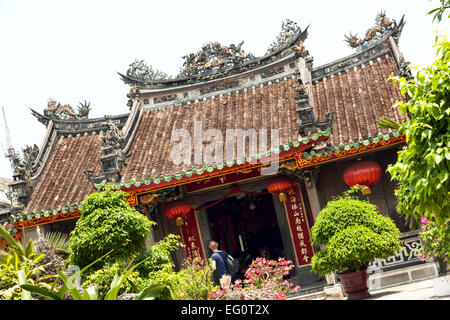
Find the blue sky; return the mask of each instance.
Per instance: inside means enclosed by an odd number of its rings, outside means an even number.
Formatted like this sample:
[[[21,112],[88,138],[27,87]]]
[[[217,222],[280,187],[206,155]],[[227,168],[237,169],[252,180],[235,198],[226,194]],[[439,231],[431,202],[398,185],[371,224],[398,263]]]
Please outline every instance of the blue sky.
[[[288,18],[295,21],[304,29],[309,25],[309,36],[305,44],[314,59],[314,66],[319,66],[353,53],[344,41],[344,35],[350,31],[361,35],[374,24],[375,15],[383,8],[388,17],[399,20],[404,13],[406,21],[399,47],[409,62],[422,67],[431,64],[435,56],[433,30],[450,31],[449,22],[432,23],[432,17],[425,13],[439,4],[439,0],[393,0],[363,1],[359,0],[277,1],[142,1],[138,0],[116,1],[46,1],[0,0],[0,106],[5,109],[13,146],[18,150],[33,144],[41,145],[45,134],[45,127],[34,118],[29,111],[30,107],[41,113],[50,97],[73,106],[84,100],[91,102],[91,117],[127,113],[127,95],[129,88],[120,79],[116,72],[125,72],[129,64],[136,58],[144,59],[150,64],[160,70],[173,75],[177,75],[182,64],[182,56],[199,50],[202,44],[211,41],[218,41],[226,45],[244,40],[243,49],[257,56],[263,55],[267,47],[278,35],[282,21]],[[4,150],[0,150],[0,177],[11,177],[9,161],[3,156]],[[0,143],[6,148],[6,141],[3,119],[0,114]]]

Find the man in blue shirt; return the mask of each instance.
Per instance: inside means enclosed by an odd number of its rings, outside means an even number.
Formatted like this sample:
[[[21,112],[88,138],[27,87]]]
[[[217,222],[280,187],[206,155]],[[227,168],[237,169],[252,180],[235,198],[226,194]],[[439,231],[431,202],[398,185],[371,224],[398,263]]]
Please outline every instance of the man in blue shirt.
[[[220,280],[218,279],[221,279],[223,275],[227,276],[229,275],[226,264],[227,254],[225,251],[222,251],[218,249],[218,243],[214,241],[210,241],[209,247],[213,252],[212,256],[211,254],[212,266],[213,270],[214,268],[213,277],[215,285],[220,285]]]

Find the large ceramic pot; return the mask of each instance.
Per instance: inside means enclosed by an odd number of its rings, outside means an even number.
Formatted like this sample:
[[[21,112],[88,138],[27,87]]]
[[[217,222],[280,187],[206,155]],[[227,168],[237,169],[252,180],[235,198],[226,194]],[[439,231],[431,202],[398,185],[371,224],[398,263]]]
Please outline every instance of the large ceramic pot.
[[[439,266],[439,276],[446,276],[447,274],[448,263],[446,259],[442,258],[435,258],[435,261],[437,261]]]
[[[369,298],[371,296],[368,290],[367,282],[368,276],[367,269],[364,269],[358,272],[350,272],[342,273],[338,275],[341,281],[341,284],[345,293],[348,295],[348,300],[357,300]]]

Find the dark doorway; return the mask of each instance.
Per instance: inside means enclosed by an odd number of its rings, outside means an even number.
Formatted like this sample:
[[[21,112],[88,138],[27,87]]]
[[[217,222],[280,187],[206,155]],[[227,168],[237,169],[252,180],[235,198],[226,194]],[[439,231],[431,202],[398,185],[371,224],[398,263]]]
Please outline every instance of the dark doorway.
[[[217,241],[221,249],[226,251],[234,256],[239,258],[243,263],[248,265],[255,257],[264,257],[275,260],[279,257],[285,257],[282,240],[271,193],[258,195],[242,195],[230,197],[223,201],[207,209],[208,219],[212,240]]]
[[[60,221],[53,223],[51,223],[46,231],[53,232],[58,232],[69,235],[71,231],[75,228],[76,223],[79,219],[70,219],[66,220]]]

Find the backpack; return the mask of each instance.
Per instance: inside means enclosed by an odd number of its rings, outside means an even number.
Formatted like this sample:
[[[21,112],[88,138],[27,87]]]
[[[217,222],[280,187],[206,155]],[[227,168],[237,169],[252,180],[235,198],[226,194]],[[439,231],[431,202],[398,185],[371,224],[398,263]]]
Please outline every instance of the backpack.
[[[228,271],[228,273],[232,276],[236,274],[239,269],[239,262],[232,257],[232,256],[228,254],[226,260],[226,264]]]

